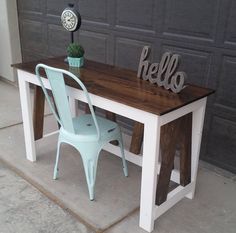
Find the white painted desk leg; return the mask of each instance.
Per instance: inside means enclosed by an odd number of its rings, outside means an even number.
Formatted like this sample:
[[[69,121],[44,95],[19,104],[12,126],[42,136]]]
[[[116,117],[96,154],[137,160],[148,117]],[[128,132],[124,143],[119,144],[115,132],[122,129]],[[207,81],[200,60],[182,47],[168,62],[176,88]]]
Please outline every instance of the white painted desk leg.
[[[23,77],[20,77],[20,75],[18,72],[19,82],[19,87],[21,104],[22,112],[23,123],[25,142],[26,152],[26,156],[28,160],[33,161],[31,162],[36,161],[35,141],[34,138],[33,122],[32,115],[30,92],[29,83],[25,81]]]
[[[149,232],[153,231],[155,217],[154,212],[156,192],[157,180],[157,174],[160,144],[160,121],[158,116],[153,116],[149,118],[151,119],[147,119],[147,121],[144,125],[144,130],[143,153],[142,173],[141,190],[140,213],[140,224],[139,222],[140,227],[144,229]]]
[[[195,191],[196,183],[198,169],[199,157],[201,144],[202,134],[204,122],[205,111],[207,98],[205,98],[201,107],[193,112],[192,127],[192,154],[191,159],[192,157],[191,164],[191,182],[193,183],[193,187],[191,192],[185,196],[188,198],[193,199]]]

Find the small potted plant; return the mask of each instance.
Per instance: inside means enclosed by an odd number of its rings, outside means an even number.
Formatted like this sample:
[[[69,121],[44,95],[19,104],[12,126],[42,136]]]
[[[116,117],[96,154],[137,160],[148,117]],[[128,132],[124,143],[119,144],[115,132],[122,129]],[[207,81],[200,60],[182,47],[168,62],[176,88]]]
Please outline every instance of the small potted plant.
[[[68,47],[67,48],[67,53],[68,57],[67,57],[69,65],[69,66],[76,67],[82,67],[84,63],[84,50],[82,46],[77,43],[70,43]]]

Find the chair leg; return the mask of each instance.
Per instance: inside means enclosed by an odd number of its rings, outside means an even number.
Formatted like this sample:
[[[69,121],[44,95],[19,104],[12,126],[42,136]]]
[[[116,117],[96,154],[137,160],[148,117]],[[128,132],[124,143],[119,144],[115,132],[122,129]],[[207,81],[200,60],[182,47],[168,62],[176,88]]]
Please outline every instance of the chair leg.
[[[122,138],[121,138],[117,141],[119,141],[120,150],[121,150],[122,159],[123,167],[123,171],[125,176],[128,177],[128,172],[127,163],[125,157],[124,151],[124,147]]]
[[[96,157],[89,159],[83,159],[83,163],[86,177],[89,193],[90,200],[93,201],[94,199],[94,188],[96,179],[96,175],[97,167],[98,158],[96,155]]]
[[[55,163],[54,170],[53,179],[56,180],[58,176],[58,169],[59,171],[58,167],[58,163],[60,155],[60,146],[61,142],[59,141],[58,140],[57,149],[56,162]]]

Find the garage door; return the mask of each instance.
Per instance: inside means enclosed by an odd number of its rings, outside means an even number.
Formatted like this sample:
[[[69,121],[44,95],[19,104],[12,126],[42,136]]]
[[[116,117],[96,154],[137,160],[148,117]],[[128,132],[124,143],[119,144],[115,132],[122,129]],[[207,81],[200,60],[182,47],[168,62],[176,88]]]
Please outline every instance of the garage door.
[[[48,0],[18,0],[18,7],[22,52],[24,61],[34,60],[40,58],[65,54],[65,49],[70,40],[70,36],[62,27],[60,23],[60,15],[68,2],[78,4],[83,21],[80,31],[75,36],[86,49],[86,58],[137,70],[139,57],[143,46],[148,44],[152,50],[151,56],[153,61],[159,61],[161,55],[166,51],[172,51],[181,55],[181,70],[185,70],[188,75],[188,81],[195,84],[216,89],[216,94],[209,99],[207,111],[201,154],[201,158],[207,161],[236,173],[236,1],[230,0],[140,0],[101,0],[97,1],[91,0],[82,1]],[[126,122],[128,129],[130,123]]]

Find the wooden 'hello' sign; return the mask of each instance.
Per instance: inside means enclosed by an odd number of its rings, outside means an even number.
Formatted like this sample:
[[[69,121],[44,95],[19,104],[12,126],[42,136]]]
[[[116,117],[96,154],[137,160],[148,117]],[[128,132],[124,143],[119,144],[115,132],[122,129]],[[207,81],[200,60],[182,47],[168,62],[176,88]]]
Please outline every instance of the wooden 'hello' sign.
[[[175,93],[179,93],[182,89],[186,87],[184,84],[185,84],[186,75],[184,72],[176,71],[178,67],[180,58],[180,56],[176,54],[172,54],[169,52],[165,52],[162,57],[160,63],[153,63],[151,64],[149,60],[147,60],[150,53],[150,47],[146,46],[144,46],[144,47],[141,54],[137,76],[145,80],[149,80],[152,84],[156,83],[159,86],[163,86],[165,89],[170,90]]]

